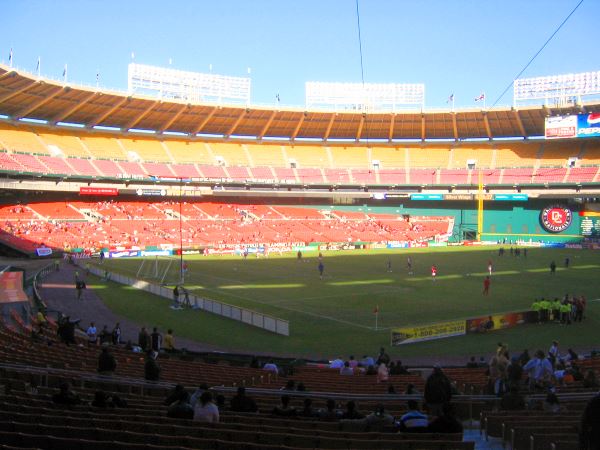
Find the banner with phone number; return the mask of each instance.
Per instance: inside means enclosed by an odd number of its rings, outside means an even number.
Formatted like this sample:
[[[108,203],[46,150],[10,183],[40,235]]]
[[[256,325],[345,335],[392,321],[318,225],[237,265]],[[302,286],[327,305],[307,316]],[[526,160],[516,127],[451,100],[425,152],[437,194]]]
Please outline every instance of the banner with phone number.
[[[421,326],[400,328],[392,329],[391,334],[391,341],[393,346],[396,346],[411,343],[431,340],[466,334],[466,320],[457,320]]]

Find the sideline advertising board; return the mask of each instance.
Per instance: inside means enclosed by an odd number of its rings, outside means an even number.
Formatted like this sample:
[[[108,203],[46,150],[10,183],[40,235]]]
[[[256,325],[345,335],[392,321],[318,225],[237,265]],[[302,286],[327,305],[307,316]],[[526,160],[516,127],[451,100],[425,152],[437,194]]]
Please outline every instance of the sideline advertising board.
[[[412,327],[396,328],[391,330],[391,342],[393,346],[403,345],[405,344],[462,335],[466,334],[466,320],[456,320],[427,325]]]

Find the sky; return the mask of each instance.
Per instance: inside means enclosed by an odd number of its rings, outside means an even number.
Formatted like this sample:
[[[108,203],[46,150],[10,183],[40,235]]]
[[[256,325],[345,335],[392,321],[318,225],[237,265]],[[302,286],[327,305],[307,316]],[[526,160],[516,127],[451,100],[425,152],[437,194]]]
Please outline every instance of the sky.
[[[0,60],[7,64],[11,47],[14,66],[34,73],[40,57],[42,76],[59,79],[67,63],[69,82],[95,85],[98,72],[100,86],[126,91],[127,87],[127,67],[134,52],[135,62],[198,72],[211,72],[220,75],[251,77],[251,104],[275,105],[278,93],[281,105],[300,106],[305,105],[305,81],[361,83],[363,74],[365,83],[425,83],[425,108],[449,108],[447,100],[453,93],[456,108],[475,107],[474,99],[484,91],[487,105],[512,105],[512,88],[499,100],[501,94],[581,0],[358,0],[362,48],[363,72],[361,66],[356,0],[168,0],[0,0]],[[600,64],[595,45],[588,46],[600,21],[600,0],[585,0],[524,73],[523,78],[600,70]]]

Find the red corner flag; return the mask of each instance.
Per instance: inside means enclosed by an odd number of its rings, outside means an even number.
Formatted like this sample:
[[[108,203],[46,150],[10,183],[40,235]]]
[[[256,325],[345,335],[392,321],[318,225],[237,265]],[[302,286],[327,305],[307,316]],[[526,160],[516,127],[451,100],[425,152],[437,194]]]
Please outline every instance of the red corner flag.
[[[374,308],[373,312],[374,314],[378,314],[379,312],[379,307],[378,305]]]

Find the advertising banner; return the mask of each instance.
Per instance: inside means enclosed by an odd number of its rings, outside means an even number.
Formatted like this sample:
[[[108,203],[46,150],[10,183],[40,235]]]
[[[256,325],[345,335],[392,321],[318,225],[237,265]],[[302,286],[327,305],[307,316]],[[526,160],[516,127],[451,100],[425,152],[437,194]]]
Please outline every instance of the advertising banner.
[[[41,256],[40,257],[52,255],[52,249],[48,247],[38,247],[40,248],[36,248],[36,252],[37,256]]]
[[[577,117],[577,137],[583,138],[592,137],[600,137],[600,113],[591,113],[587,114],[579,114]]]
[[[110,196],[114,196],[118,195],[118,188],[95,187],[85,186],[80,188],[79,194],[82,195]]]
[[[139,257],[140,255],[140,251],[134,250],[125,250],[123,251],[111,251],[108,256],[111,258],[134,257]]]
[[[454,336],[462,335],[466,334],[466,320],[457,320],[421,326],[400,328],[392,329],[391,334],[391,341],[393,346],[403,345],[405,344],[443,338]]]
[[[0,303],[28,302],[28,298],[23,289],[23,272],[8,272],[0,273]]]
[[[578,119],[576,115],[571,115],[569,116],[565,116],[547,117],[545,121],[545,138],[548,139],[573,138],[577,137],[577,129]]]
[[[523,311],[492,315],[470,319],[467,320],[467,333],[477,333],[486,332],[508,328],[527,323],[534,323],[537,319],[537,313],[530,311]]]

